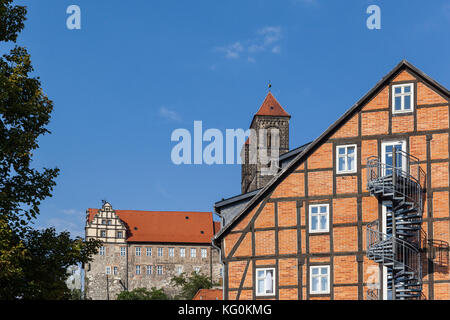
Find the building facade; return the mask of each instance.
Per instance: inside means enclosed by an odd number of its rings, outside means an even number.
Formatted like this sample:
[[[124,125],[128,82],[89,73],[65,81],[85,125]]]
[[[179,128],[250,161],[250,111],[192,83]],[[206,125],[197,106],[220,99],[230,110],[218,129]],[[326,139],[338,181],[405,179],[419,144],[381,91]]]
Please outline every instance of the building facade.
[[[450,227],[449,186],[449,108],[450,94],[448,90],[406,61],[402,61],[360,100],[313,142],[287,153],[291,155],[274,179],[259,189],[216,203],[216,212],[222,216],[223,227],[213,240],[221,249],[221,255],[224,265],[224,299],[291,299],[295,300],[364,299],[450,299],[449,244]]]
[[[209,276],[214,283],[221,282],[221,266],[219,259],[218,250],[211,247],[211,238],[219,228],[219,224],[213,221],[212,212],[166,212],[119,210],[114,210],[110,204],[105,202],[101,209],[88,209],[86,219],[86,239],[95,238],[103,241],[103,245],[90,263],[85,265],[85,293],[87,298],[97,300],[114,300],[119,293],[125,290],[130,291],[137,288],[163,288],[166,294],[173,296],[179,293],[179,288],[173,287],[170,283],[171,277],[186,273],[197,272]]]

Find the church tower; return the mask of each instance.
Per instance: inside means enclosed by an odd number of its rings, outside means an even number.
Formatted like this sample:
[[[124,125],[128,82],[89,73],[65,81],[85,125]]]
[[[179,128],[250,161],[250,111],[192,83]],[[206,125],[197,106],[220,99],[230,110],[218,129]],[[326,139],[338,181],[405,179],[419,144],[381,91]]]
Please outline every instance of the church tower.
[[[257,142],[255,145],[256,151],[257,161],[250,161],[252,147],[250,137],[246,142],[243,148],[242,159],[242,167],[241,190],[243,194],[263,187],[270,181],[278,171],[268,170],[274,166],[274,159],[289,151],[289,121],[291,116],[287,113],[271,93],[269,92],[258,111],[254,116],[249,128],[254,130]],[[269,157],[269,163],[265,163],[260,157],[261,152]],[[272,154],[270,151],[278,149],[278,154]],[[278,136],[273,133],[277,132]]]

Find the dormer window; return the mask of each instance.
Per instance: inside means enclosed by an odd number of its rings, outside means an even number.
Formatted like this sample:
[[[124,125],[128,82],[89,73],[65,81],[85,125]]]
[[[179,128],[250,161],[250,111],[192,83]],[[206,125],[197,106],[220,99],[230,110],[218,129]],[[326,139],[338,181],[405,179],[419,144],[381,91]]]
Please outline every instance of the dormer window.
[[[414,91],[414,85],[411,83],[407,84],[393,85],[392,88],[392,99],[393,113],[404,113],[413,111]]]

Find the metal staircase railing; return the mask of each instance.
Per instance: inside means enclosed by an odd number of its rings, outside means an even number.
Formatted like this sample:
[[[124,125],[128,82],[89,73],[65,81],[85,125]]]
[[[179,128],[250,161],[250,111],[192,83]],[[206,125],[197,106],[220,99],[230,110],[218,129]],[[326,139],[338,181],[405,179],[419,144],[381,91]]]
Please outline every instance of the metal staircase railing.
[[[379,201],[390,201],[393,210],[386,212],[385,234],[380,229],[379,220],[367,224],[367,257],[372,260],[385,266],[388,270],[388,282],[387,287],[391,290],[393,299],[420,299],[422,295],[422,273],[420,255],[420,247],[422,216],[423,192],[422,185],[425,181],[425,173],[419,165],[418,159],[402,151],[393,149],[392,154],[392,164],[382,163],[378,157],[369,157],[367,163],[367,186],[370,193],[377,197]],[[368,299],[373,299],[376,295],[372,292],[367,292]],[[378,291],[376,297],[380,297]]]

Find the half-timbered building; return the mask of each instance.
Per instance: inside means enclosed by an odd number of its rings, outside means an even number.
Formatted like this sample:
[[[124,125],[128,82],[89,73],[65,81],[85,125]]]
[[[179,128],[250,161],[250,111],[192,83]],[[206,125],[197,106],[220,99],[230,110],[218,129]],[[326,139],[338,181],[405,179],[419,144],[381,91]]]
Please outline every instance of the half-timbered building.
[[[449,219],[449,109],[450,93],[447,89],[408,62],[403,60],[355,104],[313,142],[287,152],[280,157],[281,170],[263,186],[229,199],[216,203],[215,210],[222,218],[222,228],[213,241],[221,250],[221,259],[224,265],[224,299],[450,299],[449,251],[448,246],[450,230]]]

